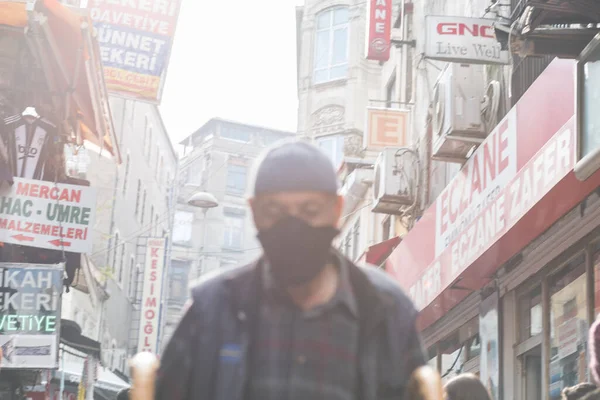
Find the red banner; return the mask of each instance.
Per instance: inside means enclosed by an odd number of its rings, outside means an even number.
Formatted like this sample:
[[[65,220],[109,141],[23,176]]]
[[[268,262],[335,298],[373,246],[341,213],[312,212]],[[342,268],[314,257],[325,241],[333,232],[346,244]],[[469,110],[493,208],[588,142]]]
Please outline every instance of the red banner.
[[[576,141],[574,121],[574,64],[571,60],[556,60],[552,62],[516,105],[490,134],[455,178],[429,208],[388,259],[388,271],[407,291],[421,313],[421,328],[429,325],[455,305],[472,290],[477,290],[489,281],[495,270],[548,228],[570,209],[580,202],[597,184],[594,179],[584,183],[577,183],[572,178]],[[454,284],[458,290],[451,290]]]
[[[392,0],[369,0],[368,17],[368,27],[367,29],[369,34],[367,42],[367,59],[381,61],[385,61],[389,60],[391,43],[392,7]]]

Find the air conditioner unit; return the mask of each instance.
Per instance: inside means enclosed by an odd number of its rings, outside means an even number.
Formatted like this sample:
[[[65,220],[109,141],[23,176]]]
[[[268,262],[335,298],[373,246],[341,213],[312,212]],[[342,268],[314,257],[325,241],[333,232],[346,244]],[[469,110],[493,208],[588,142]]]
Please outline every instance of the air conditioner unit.
[[[398,215],[402,213],[403,208],[414,204],[416,188],[415,176],[416,172],[414,163],[414,159],[411,153],[403,152],[404,148],[386,148],[380,154],[375,164],[373,191],[373,213],[394,214]]]
[[[434,88],[432,107],[432,129],[433,133],[432,142],[432,158],[439,161],[456,162],[463,163],[468,157],[469,153],[482,143],[487,134],[485,122],[481,115],[482,105],[486,92],[483,66],[449,63],[442,73]]]

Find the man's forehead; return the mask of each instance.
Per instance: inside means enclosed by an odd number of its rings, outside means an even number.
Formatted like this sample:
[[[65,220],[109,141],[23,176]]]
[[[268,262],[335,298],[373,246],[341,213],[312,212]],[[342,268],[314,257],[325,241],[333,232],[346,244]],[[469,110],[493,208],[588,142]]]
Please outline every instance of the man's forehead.
[[[293,191],[289,192],[265,193],[255,197],[255,202],[262,204],[269,204],[292,205],[310,203],[321,203],[329,201],[336,198],[333,195],[326,193],[310,191]]]

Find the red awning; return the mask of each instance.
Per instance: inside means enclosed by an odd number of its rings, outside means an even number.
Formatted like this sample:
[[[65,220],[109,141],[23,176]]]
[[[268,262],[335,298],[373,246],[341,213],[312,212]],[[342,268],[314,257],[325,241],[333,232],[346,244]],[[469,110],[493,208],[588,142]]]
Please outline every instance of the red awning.
[[[48,83],[53,91],[59,94],[71,94],[68,104],[68,117],[73,121],[79,120],[79,133],[82,139],[108,151],[120,162],[120,154],[116,143],[108,101],[108,96],[103,79],[98,45],[91,35],[92,22],[88,15],[82,15],[54,0],[37,0],[34,10],[28,10],[26,3],[14,1],[0,2],[0,25],[18,28],[28,28],[27,36],[34,40],[42,40],[37,47],[39,51],[33,55],[41,59],[42,67],[46,69]]]
[[[392,252],[401,241],[401,237],[395,237],[376,244],[369,247],[363,254],[359,260],[364,263],[378,266],[382,264]]]

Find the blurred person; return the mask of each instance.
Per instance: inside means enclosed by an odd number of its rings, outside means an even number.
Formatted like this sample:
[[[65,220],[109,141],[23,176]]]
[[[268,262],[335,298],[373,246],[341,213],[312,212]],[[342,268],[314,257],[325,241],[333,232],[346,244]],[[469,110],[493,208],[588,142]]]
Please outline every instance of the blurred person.
[[[462,374],[453,378],[447,382],[444,388],[447,395],[447,400],[492,400],[491,396],[482,382],[476,375],[470,374]]]
[[[588,341],[590,362],[590,370],[593,382],[597,385],[600,385],[600,319],[598,316],[595,321],[590,328]]]
[[[600,400],[600,389],[597,389],[589,393],[582,397],[582,400]]]
[[[585,383],[581,383],[577,385],[563,389],[562,394],[562,400],[580,400],[590,393],[597,389],[596,385],[586,382]]]
[[[338,193],[336,170],[322,151],[308,142],[296,140],[278,144],[268,149],[259,161],[249,202],[263,252],[260,259],[246,266],[206,276],[192,289],[192,299],[162,357],[157,380],[157,400],[280,400],[328,399],[345,400],[374,400],[382,398],[403,398],[409,378],[414,370],[426,363],[415,324],[417,312],[400,287],[381,270],[358,267],[331,247],[342,217],[343,199]]]

